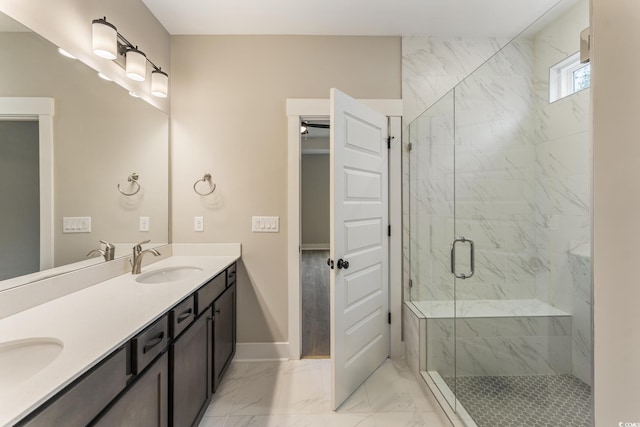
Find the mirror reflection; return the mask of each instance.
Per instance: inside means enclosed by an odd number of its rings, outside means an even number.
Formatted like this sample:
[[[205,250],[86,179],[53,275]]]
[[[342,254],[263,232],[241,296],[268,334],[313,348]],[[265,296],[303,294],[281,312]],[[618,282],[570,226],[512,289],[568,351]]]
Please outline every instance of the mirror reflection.
[[[79,61],[61,55],[56,46],[4,15],[0,19],[0,49],[3,53],[0,63],[0,176],[0,290],[129,254],[134,243],[149,240],[156,245],[168,242],[168,116],[142,100],[131,96],[120,86],[100,78],[95,71]],[[50,127],[52,139],[51,155],[47,155],[46,117],[26,113],[21,102],[38,97],[53,105]]]

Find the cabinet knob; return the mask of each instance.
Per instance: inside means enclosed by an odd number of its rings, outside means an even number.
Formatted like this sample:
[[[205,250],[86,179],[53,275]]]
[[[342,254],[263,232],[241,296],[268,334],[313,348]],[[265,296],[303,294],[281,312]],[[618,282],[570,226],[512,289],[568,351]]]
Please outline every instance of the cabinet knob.
[[[215,312],[216,314],[220,314],[220,309],[216,309]]]

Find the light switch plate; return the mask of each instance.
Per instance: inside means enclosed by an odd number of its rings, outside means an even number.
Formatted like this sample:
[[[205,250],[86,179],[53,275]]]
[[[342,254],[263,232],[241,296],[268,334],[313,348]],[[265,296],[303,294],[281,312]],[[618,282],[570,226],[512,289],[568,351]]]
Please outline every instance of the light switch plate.
[[[204,220],[202,216],[196,216],[198,217],[194,217],[194,231],[197,232],[203,232],[204,230]]]
[[[252,232],[269,233],[279,233],[279,217],[275,216],[252,216]]]
[[[148,217],[140,217],[139,220],[139,231],[144,232],[148,232],[150,227],[150,218]]]
[[[91,217],[63,217],[63,233],[91,233]]]

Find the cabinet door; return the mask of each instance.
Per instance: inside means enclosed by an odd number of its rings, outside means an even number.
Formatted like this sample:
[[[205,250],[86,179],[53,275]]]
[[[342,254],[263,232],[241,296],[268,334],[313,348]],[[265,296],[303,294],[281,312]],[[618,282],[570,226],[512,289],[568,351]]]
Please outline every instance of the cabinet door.
[[[126,392],[117,400],[115,404],[104,413],[94,425],[100,427],[168,427],[168,356],[165,352],[152,366],[148,368]]]
[[[185,427],[192,426],[199,420],[206,409],[210,395],[210,384],[211,332],[210,324],[212,319],[210,306],[174,343],[171,348],[173,365],[172,374],[171,400],[173,427]]]
[[[234,283],[214,302],[214,312],[213,377],[213,391],[216,390],[228,365],[235,354],[236,330],[236,287]]]

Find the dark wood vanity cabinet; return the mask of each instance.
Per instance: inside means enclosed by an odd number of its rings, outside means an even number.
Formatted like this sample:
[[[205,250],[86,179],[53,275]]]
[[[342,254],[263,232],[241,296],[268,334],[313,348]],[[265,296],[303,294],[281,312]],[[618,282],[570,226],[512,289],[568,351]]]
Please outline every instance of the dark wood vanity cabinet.
[[[214,303],[214,317],[213,338],[214,342],[213,359],[213,393],[217,390],[221,380],[235,353],[236,333],[236,286],[234,282],[226,290]]]
[[[127,372],[128,345],[119,349],[95,367],[25,419],[18,423],[19,426],[38,427],[62,426],[69,427],[84,427],[124,389],[130,376]]]
[[[137,379],[97,421],[93,426],[98,427],[168,427],[168,356],[166,352],[157,360],[141,375]]]
[[[235,353],[236,343],[236,265],[235,263],[172,308],[85,374],[16,425],[34,427],[43,426],[142,427],[194,427],[201,419]]]
[[[172,421],[172,426],[179,427],[187,427],[195,425],[201,418],[208,405],[211,393],[210,381],[212,345],[211,334],[213,319],[211,306],[209,309],[204,311],[186,331],[176,338],[171,346],[170,352],[172,363],[170,375],[171,379],[171,392],[170,417]]]
[[[168,413],[169,361],[167,353],[169,338],[169,317],[165,315],[131,339],[131,371],[135,375],[126,389],[97,419],[93,426],[106,427],[118,426],[123,427],[168,427]]]

